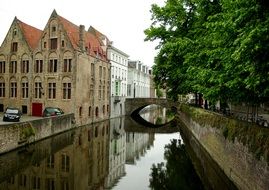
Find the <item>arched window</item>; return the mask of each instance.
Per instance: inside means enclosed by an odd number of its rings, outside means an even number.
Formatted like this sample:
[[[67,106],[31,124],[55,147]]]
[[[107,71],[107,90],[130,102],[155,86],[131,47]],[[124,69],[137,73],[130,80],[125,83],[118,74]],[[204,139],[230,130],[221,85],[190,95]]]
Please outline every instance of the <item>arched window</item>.
[[[82,107],[79,107],[79,115],[81,118],[82,114]]]
[[[22,98],[28,98],[29,96],[29,85],[28,78],[24,77],[23,77],[21,81],[21,87],[22,93],[21,91],[22,95],[21,93]]]
[[[17,96],[17,82],[15,78],[11,78],[10,81],[10,97],[12,98],[16,98]]]
[[[42,84],[41,78],[40,77],[36,77],[35,79],[34,86],[34,98],[39,99],[41,99],[42,95],[44,95],[44,91],[42,90],[44,90]]]
[[[5,82],[4,78],[1,77],[0,80],[0,97],[5,97]]]
[[[91,107],[90,105],[88,111],[88,115],[90,118],[91,115],[91,110],[92,112]]]
[[[97,118],[99,115],[99,110],[97,106],[96,109],[95,114]]]

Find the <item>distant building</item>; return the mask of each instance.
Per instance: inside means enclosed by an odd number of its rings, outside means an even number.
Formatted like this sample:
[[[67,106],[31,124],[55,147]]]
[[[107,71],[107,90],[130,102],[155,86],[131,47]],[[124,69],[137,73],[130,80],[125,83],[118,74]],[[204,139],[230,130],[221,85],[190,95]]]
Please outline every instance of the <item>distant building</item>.
[[[110,90],[110,65],[106,57],[106,52],[102,49],[102,45],[99,40],[91,33],[85,30],[83,25],[78,26],[58,15],[54,9],[43,31],[28,25],[15,18],[0,48],[0,111],[4,111],[7,106],[14,106],[22,109],[23,114],[37,116],[41,116],[44,108],[50,106],[60,107],[66,112],[74,112],[77,124],[84,124],[102,120],[109,117],[110,108],[109,104]]]
[[[99,39],[102,44],[103,49],[107,52],[107,58],[111,66],[110,85],[111,89],[110,104],[110,117],[112,118],[120,116],[125,115],[125,99],[127,95],[127,85],[128,59],[129,55],[128,55],[122,51],[113,46],[113,43],[103,34],[91,26],[89,30],[94,35],[99,38]]]
[[[130,61],[129,59],[128,66],[128,77],[127,92],[127,96],[131,98],[146,97],[150,97],[150,79],[149,70],[148,66],[144,65],[141,61]]]

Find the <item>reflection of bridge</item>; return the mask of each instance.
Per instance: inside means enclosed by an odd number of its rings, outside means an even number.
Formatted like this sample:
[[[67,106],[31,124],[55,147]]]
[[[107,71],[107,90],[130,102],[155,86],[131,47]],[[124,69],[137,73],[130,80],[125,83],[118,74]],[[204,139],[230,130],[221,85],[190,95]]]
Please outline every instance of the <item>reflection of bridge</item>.
[[[124,123],[124,128],[125,132],[143,133],[163,133],[167,134],[168,133],[172,133],[179,132],[178,124],[170,123],[167,124],[162,127],[154,128],[150,127],[146,127],[142,125],[141,125],[136,122],[130,117],[125,117]]]
[[[135,111],[139,109],[141,109],[149,105],[154,104],[169,108],[170,107],[171,107],[176,104],[173,101],[165,99],[151,98],[127,98],[125,102],[125,109],[126,115],[130,115]]]

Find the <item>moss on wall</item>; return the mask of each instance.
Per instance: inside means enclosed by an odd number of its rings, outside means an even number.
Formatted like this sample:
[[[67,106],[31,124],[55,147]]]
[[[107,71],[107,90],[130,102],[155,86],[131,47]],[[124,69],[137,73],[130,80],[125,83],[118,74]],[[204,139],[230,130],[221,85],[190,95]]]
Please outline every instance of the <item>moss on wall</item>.
[[[30,138],[30,137],[35,135],[35,131],[31,123],[23,123],[25,124],[21,125],[20,132],[20,140],[25,140]]]
[[[264,158],[269,164],[269,128],[262,127],[252,123],[241,121],[231,118],[225,117],[219,114],[202,109],[198,108],[191,107],[187,105],[181,105],[180,111],[186,114],[201,126],[204,127],[208,126],[212,127],[217,128],[221,131],[224,137],[229,140],[234,142],[235,138],[241,143],[247,147],[249,151],[253,153],[258,160]]]

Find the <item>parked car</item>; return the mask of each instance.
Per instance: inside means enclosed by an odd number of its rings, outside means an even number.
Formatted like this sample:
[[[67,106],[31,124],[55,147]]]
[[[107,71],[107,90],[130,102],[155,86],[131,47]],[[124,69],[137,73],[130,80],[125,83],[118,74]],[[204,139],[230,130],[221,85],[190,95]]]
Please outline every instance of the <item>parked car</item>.
[[[14,121],[19,122],[22,114],[20,110],[17,108],[11,107],[7,107],[4,113],[3,117],[3,121]]]
[[[47,117],[60,115],[64,114],[63,110],[57,107],[46,107],[43,112],[43,117]]]

